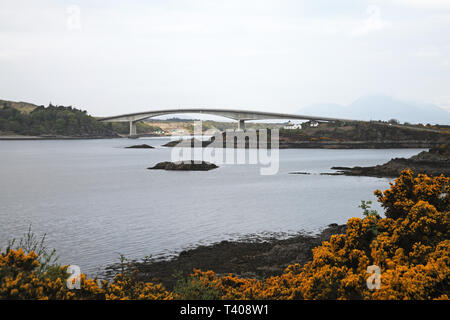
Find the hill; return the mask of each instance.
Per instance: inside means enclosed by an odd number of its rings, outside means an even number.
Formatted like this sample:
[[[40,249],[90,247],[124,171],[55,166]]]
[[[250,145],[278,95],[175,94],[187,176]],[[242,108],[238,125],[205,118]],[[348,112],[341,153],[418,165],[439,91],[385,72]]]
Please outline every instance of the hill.
[[[381,95],[368,95],[359,98],[349,105],[345,106],[331,103],[318,104],[314,104],[303,108],[298,111],[298,114],[327,116],[339,118],[361,120],[380,120],[387,121],[391,119],[396,119],[401,122],[420,123],[425,124],[429,123],[434,124],[450,124],[450,113],[443,109],[433,104],[421,104],[408,102]]]
[[[112,137],[117,135],[111,128],[111,127],[97,121],[85,111],[70,107],[48,105],[48,107],[34,105],[22,102],[0,101],[0,134],[5,135],[44,136],[59,136],[82,137]]]
[[[307,122],[303,125],[302,129],[292,130],[281,129],[280,134],[280,147],[297,148],[406,148],[428,148],[438,146],[443,143],[448,143],[450,140],[450,126],[434,126],[412,125],[408,126],[393,123],[379,122],[353,122],[349,123],[338,121],[337,122],[321,123],[317,126],[309,126]]]
[[[21,136],[48,137],[83,137],[87,138],[104,137],[115,137],[122,134],[127,136],[129,132],[129,123],[102,123],[97,121],[95,117],[88,115],[86,111],[71,107],[49,105],[48,107],[40,106],[25,102],[19,102],[0,100],[0,135],[6,136],[17,135]],[[161,128],[144,122],[138,122],[137,127],[138,133],[142,133],[147,134],[161,131]]]
[[[328,123],[320,123],[317,127],[310,122],[304,123],[302,129],[281,129],[279,132],[279,149],[306,148],[347,149],[377,149],[400,148],[431,148],[450,143],[450,126],[408,126],[383,122],[354,122],[348,123],[337,121]],[[228,148],[227,139],[228,132],[222,132],[220,136],[214,136],[197,144],[204,146]],[[195,145],[195,139],[172,141],[164,145],[167,147],[187,147]],[[239,148],[243,147],[250,148],[250,143],[248,138],[242,145],[238,144],[235,140],[234,147]],[[271,149],[271,130],[269,130],[267,147]],[[259,130],[256,130],[255,136],[259,142]],[[236,133],[231,133],[232,139],[236,138]]]
[[[4,100],[0,100],[0,108],[5,107],[13,108],[16,109],[22,113],[27,114],[31,113],[31,112],[39,106],[36,105],[31,103],[23,102],[17,102]]]

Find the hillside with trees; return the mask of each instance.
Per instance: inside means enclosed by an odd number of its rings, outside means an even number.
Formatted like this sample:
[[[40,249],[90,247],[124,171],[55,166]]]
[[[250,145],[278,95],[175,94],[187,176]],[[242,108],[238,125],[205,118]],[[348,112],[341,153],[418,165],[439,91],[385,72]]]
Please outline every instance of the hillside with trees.
[[[27,113],[3,103],[0,107],[0,133],[4,135],[13,134],[29,136],[69,136],[84,137],[99,136],[112,137],[117,135],[111,128],[104,124],[100,123],[86,112],[72,107],[56,106],[50,105],[47,107],[39,106]]]
[[[50,104],[46,107],[23,102],[16,102],[0,100],[0,135],[8,136],[9,135],[51,137],[115,137],[121,134],[126,135],[129,133],[129,123],[103,123],[99,122],[85,111],[69,106],[57,106]],[[151,133],[160,130],[160,128],[146,123],[138,123],[137,127],[138,133]]]

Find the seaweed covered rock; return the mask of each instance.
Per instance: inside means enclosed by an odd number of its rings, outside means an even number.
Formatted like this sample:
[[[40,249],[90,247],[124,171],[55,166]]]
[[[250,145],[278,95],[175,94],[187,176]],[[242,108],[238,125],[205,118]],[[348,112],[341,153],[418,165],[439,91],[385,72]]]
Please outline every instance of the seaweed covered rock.
[[[151,149],[155,148],[146,144],[142,144],[140,145],[135,145],[126,147],[126,148],[137,149]]]
[[[152,167],[147,168],[153,170],[159,169],[162,170],[185,171],[206,171],[218,168],[216,165],[208,162],[203,161],[199,162],[194,161],[190,160],[192,161],[174,162],[161,162]]]

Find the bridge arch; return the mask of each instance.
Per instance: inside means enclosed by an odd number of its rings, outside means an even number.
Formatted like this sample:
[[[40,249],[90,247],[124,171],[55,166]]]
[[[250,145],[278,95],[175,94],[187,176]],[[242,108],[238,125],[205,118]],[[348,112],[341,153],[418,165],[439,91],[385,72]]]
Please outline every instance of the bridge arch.
[[[225,117],[234,120],[238,121],[238,129],[245,129],[245,121],[252,120],[272,120],[279,119],[302,120],[331,121],[339,121],[354,122],[358,120],[354,120],[325,117],[304,115],[293,114],[277,113],[246,110],[223,109],[191,108],[185,108],[181,109],[170,109],[150,111],[126,114],[98,119],[101,122],[130,122],[130,136],[136,135],[136,122],[146,119],[158,116],[172,114],[194,113],[202,114],[206,114]]]

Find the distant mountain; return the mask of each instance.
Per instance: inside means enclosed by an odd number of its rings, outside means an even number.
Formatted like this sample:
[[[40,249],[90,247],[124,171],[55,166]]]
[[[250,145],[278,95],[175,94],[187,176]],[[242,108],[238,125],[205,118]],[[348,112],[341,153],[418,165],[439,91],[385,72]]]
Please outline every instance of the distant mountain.
[[[331,103],[319,104],[314,104],[301,109],[296,113],[307,115],[327,116],[331,117],[364,120],[385,120],[396,119],[401,122],[420,123],[425,124],[429,123],[434,124],[450,124],[450,113],[432,104],[422,104],[414,103],[398,100],[388,96],[378,95],[367,95],[359,98],[349,105],[345,106]]]

